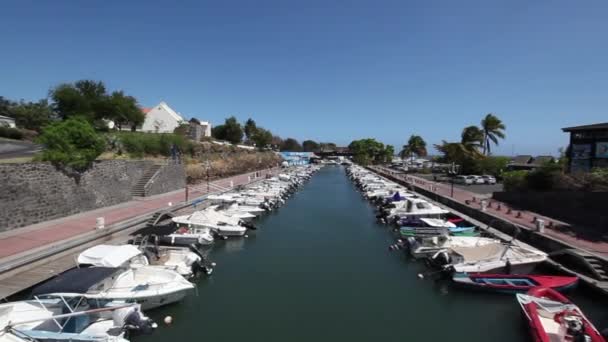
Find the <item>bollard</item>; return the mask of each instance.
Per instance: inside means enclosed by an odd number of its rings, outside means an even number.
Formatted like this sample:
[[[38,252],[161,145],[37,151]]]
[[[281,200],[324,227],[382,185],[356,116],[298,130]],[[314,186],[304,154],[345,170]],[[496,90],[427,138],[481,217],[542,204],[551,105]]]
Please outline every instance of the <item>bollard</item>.
[[[511,208],[507,208],[507,212],[505,213],[510,214],[512,213],[512,209]]]
[[[542,234],[543,232],[544,234],[545,223],[544,225],[544,220],[540,219],[538,219],[537,218],[536,223],[537,232]]]
[[[99,217],[97,218],[96,219],[96,229],[104,229],[105,225],[105,218],[103,217]]]
[[[476,197],[472,197],[472,202],[476,202]]]
[[[470,205],[471,201],[470,203],[470,200],[465,200],[465,204],[468,205]]]
[[[536,216],[534,216],[531,222],[532,223],[536,223],[538,219]]]
[[[501,211],[501,204],[499,203],[496,208],[497,211]]]
[[[548,221],[547,227],[549,228],[553,228],[553,222],[552,221]]]
[[[516,217],[517,218],[521,218],[522,214],[521,211],[518,211]]]

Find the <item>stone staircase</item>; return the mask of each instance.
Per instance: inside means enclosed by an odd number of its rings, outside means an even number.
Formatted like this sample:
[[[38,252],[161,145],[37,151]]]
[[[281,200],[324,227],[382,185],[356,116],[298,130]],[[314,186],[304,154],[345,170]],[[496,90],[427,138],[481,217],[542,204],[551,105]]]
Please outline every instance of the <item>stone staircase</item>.
[[[153,164],[147,168],[143,175],[136,184],[131,190],[132,197],[145,197],[145,186],[156,173],[163,165]]]
[[[565,249],[551,253],[550,252],[550,257],[555,260],[566,262],[566,266],[580,269],[584,273],[596,280],[608,284],[608,263],[604,260],[594,255],[582,250],[572,249]]]

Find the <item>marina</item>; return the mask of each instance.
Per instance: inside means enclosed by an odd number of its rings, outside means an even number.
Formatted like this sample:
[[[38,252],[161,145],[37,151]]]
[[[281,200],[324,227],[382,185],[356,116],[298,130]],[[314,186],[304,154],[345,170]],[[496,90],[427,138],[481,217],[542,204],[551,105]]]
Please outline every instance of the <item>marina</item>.
[[[129,245],[97,245],[81,251],[76,260],[79,266],[21,294],[36,302],[47,297],[88,304],[73,312],[89,315],[87,310],[110,310],[116,306],[132,305],[129,310],[140,312],[139,324],[130,330],[121,329],[121,335],[133,341],[191,340],[209,338],[233,341],[245,338],[294,341],[347,339],[360,342],[381,338],[392,340],[406,337],[411,340],[471,340],[526,341],[531,333],[522,318],[522,309],[513,294],[520,292],[519,303],[539,303],[525,293],[543,287],[561,291],[585,313],[585,322],[593,322],[600,329],[608,325],[605,297],[576,289],[577,278],[557,275],[522,275],[533,270],[542,270],[546,254],[515,240],[506,245],[451,211],[446,210],[410,191],[357,166],[342,166],[335,163],[328,166],[291,167],[256,183],[206,198],[203,205],[156,217],[154,225],[132,232]],[[78,335],[81,340],[92,340],[91,331],[69,330],[68,319],[60,330],[52,329],[53,336],[59,340]],[[21,334],[33,337],[50,333],[47,328],[30,324]],[[118,327],[114,324],[91,327],[98,335]],[[394,329],[405,322],[419,329]],[[492,329],[460,329],[471,324]],[[448,329],[434,329],[438,321]],[[359,191],[349,179],[356,180]]]

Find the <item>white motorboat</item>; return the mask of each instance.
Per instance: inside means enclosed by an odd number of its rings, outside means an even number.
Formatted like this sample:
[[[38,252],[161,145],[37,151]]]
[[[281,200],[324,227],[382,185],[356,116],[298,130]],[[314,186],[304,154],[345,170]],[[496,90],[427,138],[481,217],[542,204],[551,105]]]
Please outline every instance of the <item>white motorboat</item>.
[[[136,268],[95,267],[76,268],[63,273],[34,288],[32,292],[33,296],[44,295],[54,295],[66,298],[83,297],[89,300],[96,300],[102,302],[110,302],[115,301],[140,304],[143,310],[154,308],[182,300],[189,291],[193,290],[194,286],[177,272],[160,268],[143,266]]]
[[[455,272],[478,273],[493,273],[524,274],[531,273],[537,265],[547,259],[547,254],[532,247],[524,246],[517,243],[517,241],[512,241],[509,243],[492,243],[479,246],[453,246],[448,249],[439,252],[432,257],[433,261]]]
[[[422,258],[431,257],[438,253],[458,247],[467,248],[473,248],[488,245],[500,244],[500,240],[480,237],[464,237],[454,236],[441,235],[437,236],[422,238],[418,238],[410,237],[406,239],[410,254],[415,258]]]
[[[143,251],[139,248],[133,245],[98,245],[81,252],[77,259],[78,264],[82,266],[120,267],[131,268],[148,267],[172,270],[187,278],[192,276],[197,269],[204,269],[201,256],[193,252],[187,248],[171,247],[159,247],[146,249],[145,245]]]
[[[191,215],[179,216],[172,219],[172,220],[179,225],[187,226],[191,233],[199,229],[209,229],[217,234],[224,236],[242,236],[246,234],[247,228],[241,225],[240,224],[241,220],[237,218],[227,216],[208,208],[204,210],[195,212]]]
[[[74,308],[68,306],[67,301],[60,297],[46,298],[0,304],[0,342],[62,341],[71,342],[75,341],[88,342],[128,342],[124,335],[127,330],[151,331],[157,325],[141,313],[140,306],[136,304],[112,303],[105,308],[91,307],[87,301],[78,301],[79,306]]]
[[[443,218],[449,211],[428,202],[422,199],[416,198],[409,198],[404,201],[395,202],[395,208],[390,209],[382,213],[382,216],[389,220],[398,220],[402,218],[422,217],[427,218]]]

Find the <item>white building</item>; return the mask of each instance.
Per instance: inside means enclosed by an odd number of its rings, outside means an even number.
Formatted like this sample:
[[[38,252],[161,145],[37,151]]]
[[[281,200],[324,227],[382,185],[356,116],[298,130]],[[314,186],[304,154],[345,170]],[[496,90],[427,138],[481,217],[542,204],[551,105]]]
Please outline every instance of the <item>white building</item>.
[[[16,128],[16,126],[15,119],[14,119],[10,117],[0,115],[0,127],[3,127]]]
[[[143,108],[142,110],[146,117],[142,126],[137,128],[137,131],[152,133],[173,133],[175,129],[181,124],[186,122],[180,114],[172,109],[166,102],[160,102],[157,106],[149,108]]]

